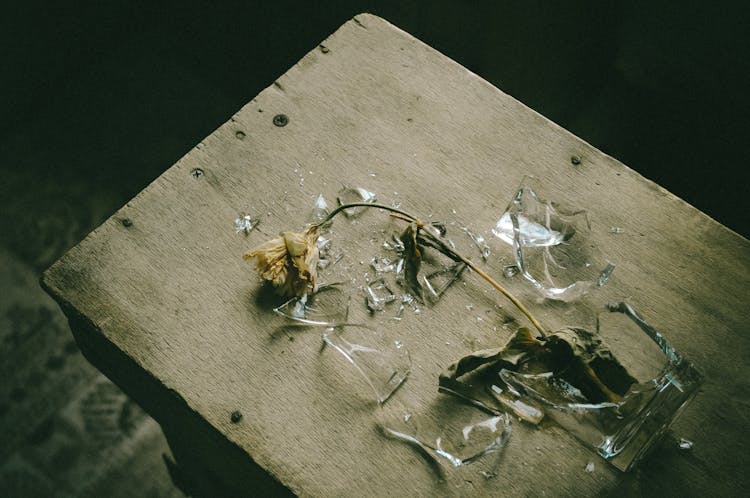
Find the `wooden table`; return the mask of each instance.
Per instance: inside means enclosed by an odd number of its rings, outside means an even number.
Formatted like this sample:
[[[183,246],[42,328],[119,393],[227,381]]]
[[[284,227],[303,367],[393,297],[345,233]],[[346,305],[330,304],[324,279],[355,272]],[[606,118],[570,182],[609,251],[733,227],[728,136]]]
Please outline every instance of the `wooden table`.
[[[212,495],[218,488],[245,495],[288,492],[314,496],[386,495],[568,495],[665,493],[671,495],[741,494],[747,483],[748,388],[750,247],[747,241],[663,189],[544,118],[449,59],[374,15],[362,14],[348,22],[221,126],[48,270],[42,284],[60,304],[85,355],[157,419],[169,439],[186,485],[195,494]],[[473,248],[460,229],[465,225],[487,234],[525,174],[535,175],[563,202],[587,208],[592,224],[591,240],[618,266],[610,283],[601,290],[601,299],[628,299],[707,377],[704,387],[655,452],[636,471],[622,474],[554,425],[530,431],[517,422],[495,478],[487,480],[469,468],[447,470],[439,480],[424,458],[405,444],[384,438],[375,428],[375,404],[331,348],[321,351],[320,330],[288,330],[264,300],[259,281],[241,254],[281,230],[301,228],[317,193],[332,200],[343,185],[367,187],[385,203],[395,203],[428,219],[453,221],[451,234],[470,254]],[[509,305],[473,275],[466,274],[461,288],[417,316],[409,311],[396,330],[411,350],[412,374],[390,402],[426,407],[437,398],[437,376],[446,365],[478,346],[500,346],[512,333],[495,322],[496,305]],[[347,255],[340,268],[362,273],[372,255],[372,242],[398,223],[370,211],[358,224],[336,219],[337,246]],[[235,233],[232,222],[242,210],[261,216],[261,225],[247,236]],[[511,253],[492,240],[493,254],[485,268],[497,276]],[[556,307],[535,306],[542,321],[556,322]],[[688,452],[677,449],[674,437],[690,438],[695,446]],[[523,283],[514,279],[507,285],[524,297]],[[481,324],[466,308],[486,314]],[[595,472],[583,471],[588,462],[595,462]],[[362,304],[355,288],[354,309]]]

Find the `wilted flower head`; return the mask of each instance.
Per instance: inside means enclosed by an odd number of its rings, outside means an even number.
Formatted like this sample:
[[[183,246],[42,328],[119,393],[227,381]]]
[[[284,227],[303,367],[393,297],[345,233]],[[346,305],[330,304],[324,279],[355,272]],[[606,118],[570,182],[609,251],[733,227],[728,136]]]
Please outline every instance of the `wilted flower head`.
[[[303,232],[282,232],[279,236],[264,243],[245,254],[243,258],[247,260],[254,260],[257,272],[265,280],[269,281],[279,294],[287,297],[300,296],[315,288],[319,255],[317,243],[318,235],[317,226],[313,225]]]

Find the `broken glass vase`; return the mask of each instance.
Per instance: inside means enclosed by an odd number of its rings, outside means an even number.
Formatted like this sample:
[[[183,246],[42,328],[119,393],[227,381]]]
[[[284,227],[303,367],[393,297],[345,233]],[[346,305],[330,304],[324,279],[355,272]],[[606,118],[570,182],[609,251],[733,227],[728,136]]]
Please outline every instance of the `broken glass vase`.
[[[526,176],[519,187],[504,213],[492,229],[493,235],[513,246],[514,255],[519,272],[545,298],[568,302],[575,301],[592,290],[605,285],[615,267],[603,258],[591,241],[589,220],[585,211],[566,209],[541,197],[537,181],[532,177]]]
[[[563,378],[564,372],[522,373],[503,368],[499,374],[501,384],[516,398],[542,408],[546,415],[592,448],[621,471],[627,471],[643,458],[665,432],[697,392],[702,382],[702,377],[690,362],[684,359],[666,340],[663,336],[646,322],[626,303],[610,306],[610,311],[602,314],[600,333],[619,338],[633,349],[628,355],[632,360],[627,370],[638,379],[647,379],[634,382],[621,399],[592,402],[578,389]],[[644,347],[636,337],[658,345],[648,344]]]

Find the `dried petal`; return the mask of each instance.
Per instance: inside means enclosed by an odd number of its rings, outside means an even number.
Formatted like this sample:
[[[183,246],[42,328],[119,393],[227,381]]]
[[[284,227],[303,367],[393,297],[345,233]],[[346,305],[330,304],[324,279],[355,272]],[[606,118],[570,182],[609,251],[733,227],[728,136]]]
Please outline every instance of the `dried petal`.
[[[244,259],[254,261],[256,269],[261,278],[270,282],[279,294],[289,297],[296,296],[302,296],[315,287],[319,254],[317,243],[318,235],[317,226],[312,226],[303,232],[284,232],[279,236],[262,244],[244,255]]]

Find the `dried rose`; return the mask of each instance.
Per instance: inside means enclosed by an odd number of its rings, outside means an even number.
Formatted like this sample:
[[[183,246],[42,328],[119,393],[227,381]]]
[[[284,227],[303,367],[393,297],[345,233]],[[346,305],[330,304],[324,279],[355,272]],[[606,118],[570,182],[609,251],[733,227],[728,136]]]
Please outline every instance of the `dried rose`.
[[[270,282],[278,294],[288,297],[301,296],[314,289],[316,281],[319,252],[317,244],[318,235],[317,226],[313,225],[303,232],[282,232],[279,236],[264,243],[243,255],[244,260],[253,260],[257,271],[261,278]]]

